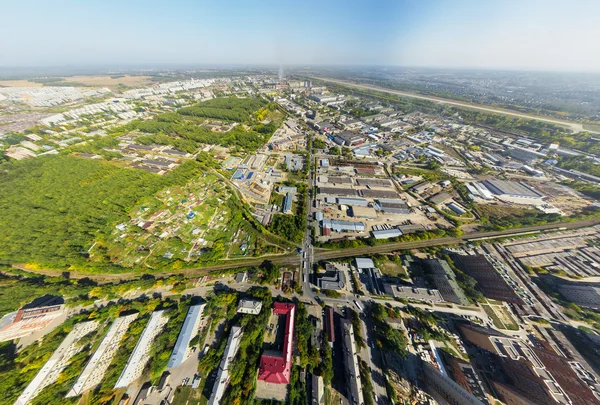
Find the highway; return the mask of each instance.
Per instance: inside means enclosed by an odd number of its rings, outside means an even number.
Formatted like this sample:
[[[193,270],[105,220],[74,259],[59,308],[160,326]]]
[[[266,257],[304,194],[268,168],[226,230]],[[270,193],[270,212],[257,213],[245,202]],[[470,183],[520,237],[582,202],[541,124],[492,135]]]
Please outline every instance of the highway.
[[[467,102],[463,102],[431,96],[421,95],[404,91],[389,89],[375,85],[363,84],[342,80],[319,77],[310,77],[314,79],[352,87],[370,90],[374,90],[387,93],[399,95],[405,97],[420,99],[430,101],[437,103],[472,109],[522,118],[546,122],[557,125],[567,127],[575,133],[584,131],[582,124],[575,122],[558,120],[558,119],[542,117],[538,116],[501,109],[489,107],[483,105],[471,104]]]

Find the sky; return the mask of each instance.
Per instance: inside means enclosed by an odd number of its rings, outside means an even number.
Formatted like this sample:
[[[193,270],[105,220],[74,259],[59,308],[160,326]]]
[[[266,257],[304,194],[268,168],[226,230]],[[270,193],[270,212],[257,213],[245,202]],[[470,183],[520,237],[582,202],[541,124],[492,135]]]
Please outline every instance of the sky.
[[[259,65],[372,65],[565,71],[585,71],[600,72],[600,0],[396,0],[390,1],[322,0],[237,1],[227,0],[204,1],[200,0],[95,0],[89,1],[1,0],[0,7],[3,22],[0,26],[0,67],[120,65],[205,65],[226,64]]]

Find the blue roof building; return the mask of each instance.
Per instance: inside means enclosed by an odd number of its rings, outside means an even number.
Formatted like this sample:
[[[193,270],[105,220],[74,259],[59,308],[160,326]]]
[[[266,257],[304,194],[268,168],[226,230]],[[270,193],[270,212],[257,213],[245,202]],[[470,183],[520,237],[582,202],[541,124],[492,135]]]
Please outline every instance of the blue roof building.
[[[292,202],[293,198],[291,193],[290,195],[289,191],[284,198],[283,207],[283,213],[290,213],[292,208]]]
[[[201,317],[205,304],[199,304],[190,306],[183,325],[178,337],[172,353],[168,363],[167,368],[173,368],[178,366],[186,360],[189,354],[189,344],[193,337],[197,334],[200,323]]]

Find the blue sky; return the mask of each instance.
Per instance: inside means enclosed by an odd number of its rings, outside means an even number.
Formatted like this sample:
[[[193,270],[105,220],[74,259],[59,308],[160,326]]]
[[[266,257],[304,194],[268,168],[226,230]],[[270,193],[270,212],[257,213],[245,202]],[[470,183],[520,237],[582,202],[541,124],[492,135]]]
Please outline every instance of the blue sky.
[[[0,4],[3,22],[0,26],[0,66],[36,66],[148,64],[223,64],[382,65],[600,71],[600,1],[586,0],[404,0],[386,1],[324,0],[234,1],[120,0],[61,1],[3,0]]]

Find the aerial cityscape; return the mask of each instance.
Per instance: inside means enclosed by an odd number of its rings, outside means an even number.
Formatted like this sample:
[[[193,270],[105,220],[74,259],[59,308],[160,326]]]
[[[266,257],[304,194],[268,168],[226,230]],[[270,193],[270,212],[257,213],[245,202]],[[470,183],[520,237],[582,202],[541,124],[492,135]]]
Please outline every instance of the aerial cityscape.
[[[256,2],[60,2],[56,4],[35,1],[2,5],[6,21],[0,31],[0,119],[0,405],[284,405],[579,405],[600,404],[600,51],[599,4],[589,1],[476,2],[471,0]]]

